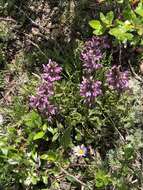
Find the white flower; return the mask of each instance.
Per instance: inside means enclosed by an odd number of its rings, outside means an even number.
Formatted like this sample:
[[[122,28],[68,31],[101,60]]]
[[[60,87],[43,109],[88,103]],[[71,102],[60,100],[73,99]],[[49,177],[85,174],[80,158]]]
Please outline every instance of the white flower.
[[[78,157],[84,157],[87,153],[87,148],[83,145],[77,145],[79,146],[75,146],[73,149],[73,154]]]

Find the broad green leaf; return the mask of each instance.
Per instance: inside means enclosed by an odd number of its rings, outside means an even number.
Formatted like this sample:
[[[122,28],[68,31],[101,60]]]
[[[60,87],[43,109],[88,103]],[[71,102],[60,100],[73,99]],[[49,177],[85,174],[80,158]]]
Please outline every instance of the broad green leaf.
[[[89,24],[93,29],[100,30],[102,29],[102,25],[101,25],[100,21],[96,20],[93,20],[89,21]]]
[[[33,138],[33,140],[35,140],[43,138],[43,136],[46,134],[42,131],[39,131],[41,132],[36,133]]]
[[[125,31],[129,31],[133,30],[134,27],[133,26],[130,21],[126,20],[122,26],[122,29]]]
[[[95,20],[91,20],[89,23],[90,26],[94,29],[93,34],[98,35],[104,34],[103,33],[103,27],[100,22],[101,21]]]
[[[112,25],[113,19],[114,19],[114,15],[113,11],[109,11],[111,12],[108,12],[106,16],[108,20],[110,25]]]
[[[141,1],[136,8],[135,11],[137,14],[143,17],[143,3]]]
[[[112,22],[114,18],[114,13],[111,11],[107,13],[106,16],[102,13],[100,13],[100,18],[103,23],[106,24],[106,27],[110,27],[112,24]]]
[[[103,23],[108,24],[108,21],[104,14],[101,12],[100,14],[100,18]]]
[[[110,28],[109,34],[111,34],[112,35],[120,41],[125,42],[129,40],[129,41],[132,40],[133,36],[134,35],[130,33],[125,31],[123,28],[112,28],[111,30]]]

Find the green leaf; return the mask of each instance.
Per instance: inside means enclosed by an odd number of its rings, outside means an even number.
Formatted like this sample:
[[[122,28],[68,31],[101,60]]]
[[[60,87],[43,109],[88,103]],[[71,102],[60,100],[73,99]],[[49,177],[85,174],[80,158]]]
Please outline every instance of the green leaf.
[[[61,144],[64,148],[68,148],[71,144],[71,127],[68,127],[64,132],[63,136],[61,138]]]
[[[91,20],[89,23],[90,26],[94,29],[96,29],[92,32],[96,35],[100,35],[103,34],[103,27],[100,22],[101,21],[95,20]]]
[[[54,134],[54,135],[52,139],[52,142],[56,141],[58,138],[60,134],[58,133]]]
[[[33,138],[33,140],[35,140],[43,138],[43,136],[46,134],[42,131],[39,131],[41,132],[36,133]]]
[[[106,16],[108,21],[111,26],[114,18],[114,14],[113,11],[109,11],[111,12],[108,12]]]
[[[135,12],[142,17],[143,17],[143,3],[141,1],[136,8],[135,11]]]
[[[100,13],[100,18],[103,23],[107,25],[106,27],[110,27],[112,24],[112,22],[114,18],[114,13],[111,11],[107,13],[106,16],[102,13]]]
[[[103,23],[108,24],[108,21],[103,13],[101,11],[100,16],[100,18]]]
[[[97,30],[101,30],[102,26],[100,22],[101,21],[95,20],[91,20],[90,22],[89,20],[89,24],[92,28]]]
[[[124,18],[131,21],[131,20],[135,20],[137,18],[136,15],[132,9],[130,5],[129,4],[126,8],[126,9],[123,10],[123,14]]]
[[[109,34],[111,34],[112,35],[120,41],[125,42],[128,40],[130,40],[128,41],[132,40],[133,36],[134,35],[130,33],[125,31],[123,28],[115,27],[117,28],[114,28],[110,29]]]
[[[35,185],[36,185],[38,181],[37,177],[33,176],[32,175],[31,180],[32,184]]]
[[[48,161],[53,161],[53,162],[57,160],[57,153],[52,151],[49,151],[48,154]]]
[[[46,154],[41,155],[41,159],[46,160],[53,162],[57,160],[58,156],[57,152],[50,151]]]
[[[69,182],[74,183],[75,181],[75,180],[72,176],[68,176],[68,174],[66,177],[68,181],[71,181]]]
[[[111,183],[111,181],[110,177],[106,174],[104,170],[98,170],[95,175],[96,179],[96,187],[101,188],[105,187]]]
[[[4,147],[0,149],[4,155],[8,155],[8,148],[6,147]]]
[[[48,176],[42,176],[42,177],[44,184],[48,184]]]
[[[43,131],[47,131],[48,126],[45,124],[42,126]]]
[[[44,160],[48,160],[48,155],[47,154],[43,154],[43,156],[42,154],[40,158]]]
[[[42,121],[40,115],[34,111],[33,111],[29,113],[23,117],[24,124],[29,127],[33,128],[40,127],[42,125]]]

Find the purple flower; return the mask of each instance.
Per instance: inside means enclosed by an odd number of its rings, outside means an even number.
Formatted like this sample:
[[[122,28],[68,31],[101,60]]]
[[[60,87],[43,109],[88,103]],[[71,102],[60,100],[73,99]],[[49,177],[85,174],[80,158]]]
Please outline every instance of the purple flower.
[[[45,81],[38,87],[37,92],[37,94],[40,96],[44,96],[45,95],[49,97],[53,95],[54,95],[54,90],[53,83],[49,82],[45,82]]]
[[[90,106],[93,102],[94,103],[96,97],[102,94],[101,85],[101,81],[96,81],[91,78],[93,77],[88,78],[88,79],[83,77],[83,80],[81,84],[80,85],[80,95],[85,98],[85,102],[89,104]]]
[[[52,104],[50,99],[48,99],[54,95],[54,82],[60,80],[61,78],[60,74],[61,74],[62,69],[57,63],[50,60],[49,59],[49,63],[47,65],[43,65],[44,71],[44,72],[42,75],[42,81],[41,85],[37,88],[37,91],[35,96],[31,96],[30,99],[30,104],[29,102],[31,108],[38,109],[36,110],[47,117],[49,121],[52,121],[53,115],[54,117],[57,113],[57,109],[58,110],[56,106]]]
[[[103,39],[103,37],[101,38],[93,36],[91,40],[88,40],[85,44],[83,51],[81,53],[81,60],[84,62],[83,67],[84,67],[86,72],[91,73],[96,70],[102,67],[101,63],[100,65],[101,60],[103,57],[103,51],[107,48],[109,48],[109,46],[105,37]]]
[[[62,69],[59,65],[58,67],[58,64],[50,59],[48,64],[47,65],[43,65],[44,71],[43,75],[42,76],[42,77],[45,81],[52,82],[60,80],[61,78],[60,73],[61,75]]]
[[[118,91],[122,92],[128,89],[129,87],[128,71],[121,72],[119,68],[119,65],[118,68],[115,64],[111,69],[111,70],[108,71],[106,77],[107,75],[107,81],[111,89],[116,89]]]

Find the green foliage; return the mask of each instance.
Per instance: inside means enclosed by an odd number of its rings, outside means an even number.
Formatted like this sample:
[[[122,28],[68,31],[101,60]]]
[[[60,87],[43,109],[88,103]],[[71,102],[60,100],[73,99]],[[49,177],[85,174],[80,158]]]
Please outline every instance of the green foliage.
[[[105,82],[104,87],[104,96],[97,99],[95,108],[89,108],[81,102],[83,101],[79,94],[79,75],[78,72],[70,76],[68,83],[65,79],[55,85],[56,92],[54,96],[54,100],[59,107],[61,116],[64,119],[63,122],[58,118],[52,123],[47,122],[46,118],[41,117],[36,111],[29,111],[27,108],[27,102],[30,92],[34,90],[36,81],[35,80],[35,76],[31,77],[31,84],[35,84],[29,88],[29,83],[25,84],[22,88],[21,92],[27,96],[23,99],[15,97],[13,105],[6,110],[2,109],[9,119],[1,130],[0,148],[1,154],[0,153],[1,164],[5,163],[4,166],[4,170],[0,170],[1,175],[0,179],[5,188],[8,185],[20,184],[26,190],[30,187],[32,189],[40,189],[39,182],[45,188],[56,188],[58,189],[65,179],[73,186],[78,186],[76,179],[72,180],[70,174],[74,176],[78,174],[85,177],[83,179],[89,188],[86,189],[93,189],[94,186],[99,189],[103,189],[109,187],[115,187],[119,189],[128,187],[132,182],[130,179],[135,177],[140,179],[140,176],[136,172],[141,173],[140,168],[135,168],[135,171],[130,168],[135,167],[133,163],[138,160],[139,149],[142,148],[141,132],[134,127],[134,111],[132,108],[132,103],[133,97],[129,96],[128,92],[121,95],[108,89]],[[76,145],[85,143],[87,146],[91,146],[96,152],[92,154],[84,160],[78,161],[81,166],[74,167],[76,158],[72,155],[72,148]],[[60,168],[65,168],[69,173],[65,173],[62,181],[55,181],[51,176],[60,176],[62,169]],[[103,80],[103,73],[110,67],[109,66],[104,66],[102,75],[97,74],[98,79]],[[4,181],[7,172],[10,172],[10,176],[8,180]],[[128,172],[130,173],[131,177],[128,181]],[[135,183],[135,187],[139,184]],[[51,184],[49,187],[49,180]],[[30,89],[29,93],[26,92]]]
[[[127,43],[127,41],[134,45],[137,44],[142,44],[142,34],[143,12],[143,5],[142,1],[139,2],[135,9],[132,8],[132,2],[128,1],[119,1],[120,5],[118,4],[115,6],[119,6],[118,9],[119,11],[117,12],[115,8],[113,11],[110,11],[105,14],[101,13],[100,14],[100,20],[93,20],[89,22],[89,25],[94,29],[93,33],[97,35],[110,34],[110,35],[115,37],[115,38],[118,42]]]
[[[80,59],[80,55],[84,42],[78,39],[73,39],[69,42],[61,40],[60,44],[46,39],[47,35],[42,31],[39,36],[29,37],[29,31],[32,30],[28,19],[20,11],[17,15],[15,5],[17,2],[19,6],[26,9],[26,1],[9,1],[2,0],[0,3],[0,14],[5,15],[15,15],[19,25],[18,31],[4,20],[0,24],[0,61],[0,93],[1,97],[0,102],[0,119],[3,118],[0,122],[0,189],[11,190],[58,190],[79,189],[92,190],[94,189],[105,190],[109,189],[114,190],[141,190],[143,182],[142,159],[143,142],[142,137],[142,108],[141,85],[132,84],[134,87],[124,93],[120,93],[109,88],[106,81],[106,74],[115,62],[112,51],[107,51],[103,57],[102,62],[103,67],[94,73],[93,79],[102,81],[102,96],[96,98],[95,105],[91,107],[84,103],[84,98],[80,96],[80,85],[83,74],[82,64]],[[135,46],[142,44],[143,5],[141,0],[132,10],[132,1],[120,0],[106,0],[108,1],[101,0],[98,5],[106,5],[102,11],[98,12],[99,19],[89,21],[90,26],[94,29],[93,33],[96,35],[110,35],[112,42],[116,39],[116,44],[127,43],[129,42]],[[59,113],[50,123],[47,117],[32,109],[29,105],[29,97],[34,94],[36,89],[41,82],[41,65],[47,63],[49,57],[61,64],[63,72],[61,81],[57,82],[54,87],[55,92],[52,101],[58,108]],[[84,145],[87,149],[86,157],[77,157],[73,149],[79,145]],[[11,54],[13,41],[17,35],[15,31],[20,32],[22,29],[28,38],[24,38],[18,34],[16,41],[18,48],[16,54]],[[84,0],[80,2],[75,1],[78,5],[86,10],[86,5],[91,2]],[[68,1],[56,1],[64,7]],[[78,23],[86,24],[82,16]],[[38,13],[32,11],[33,17]],[[50,6],[52,7],[52,1],[48,1]],[[119,12],[123,18],[118,18]],[[33,39],[33,44],[28,45]],[[86,28],[84,32],[88,36]],[[59,28],[65,29],[63,25]],[[29,43],[24,46],[25,41]],[[79,39],[84,39],[82,35]]]

